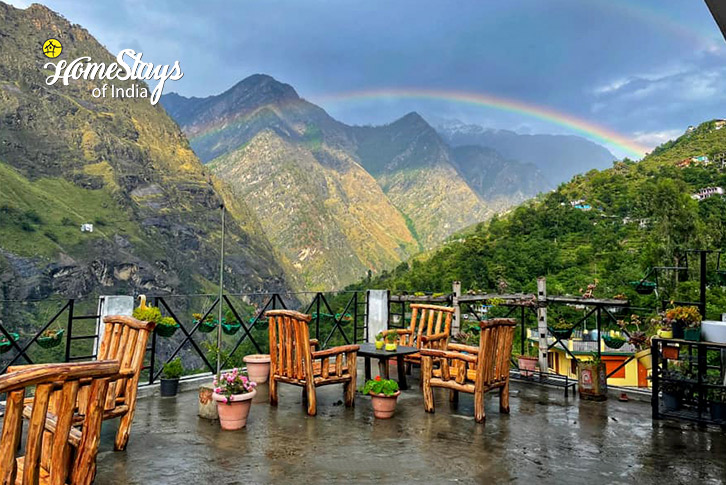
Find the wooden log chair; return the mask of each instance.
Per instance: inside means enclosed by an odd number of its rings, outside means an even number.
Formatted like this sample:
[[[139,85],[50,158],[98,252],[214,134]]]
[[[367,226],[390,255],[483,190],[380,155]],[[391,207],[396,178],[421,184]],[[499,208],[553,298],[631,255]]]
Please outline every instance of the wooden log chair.
[[[119,361],[96,361],[98,362],[29,365],[0,376],[0,393],[7,393],[6,409],[0,439],[0,484],[89,484],[93,481],[104,407],[110,380],[117,376],[120,369]],[[26,435],[24,456],[18,456],[23,428],[22,422],[30,386],[34,388],[33,403]],[[80,391],[88,389],[85,407],[87,411],[79,430],[73,427],[74,412]]]
[[[121,369],[117,376],[109,385],[103,416],[104,420],[121,417],[115,439],[114,448],[117,452],[125,449],[128,443],[131,427],[135,412],[139,380],[149,337],[155,326],[155,322],[147,322],[138,320],[132,317],[115,315],[104,317],[105,329],[97,356],[97,360],[116,360],[120,362]],[[80,392],[74,420],[76,424],[82,422],[86,413],[85,405],[88,389],[84,389]],[[19,369],[20,367],[10,367],[10,370]],[[29,415],[31,410],[28,408],[25,415]]]
[[[509,374],[513,337],[516,324],[514,319],[499,318],[480,322],[480,342],[478,347],[449,343],[444,350],[438,349],[421,349],[424,404],[426,412],[434,413],[435,407],[433,388],[438,387],[450,389],[450,401],[458,401],[458,391],[474,394],[474,414],[477,422],[484,422],[485,418],[484,398],[486,393],[499,388],[500,396],[500,412],[509,413]]]
[[[390,333],[396,333],[399,337],[399,345],[419,348],[445,349],[449,339],[452,319],[455,309],[451,307],[423,304],[411,304],[411,318],[409,328],[403,329],[390,329],[383,332],[384,338]],[[404,361],[407,365],[408,372],[412,364],[420,365],[421,361],[420,352],[404,356]]]
[[[286,383],[303,387],[303,396],[307,403],[307,415],[314,416],[317,412],[316,388],[321,386],[340,383],[344,384],[344,402],[347,407],[353,407],[356,389],[356,364],[358,345],[345,345],[323,350],[314,350],[317,346],[317,341],[309,338],[309,324],[311,316],[294,311],[284,310],[272,310],[265,313],[269,320],[270,359],[271,363],[269,386],[270,405],[278,405],[278,382]]]

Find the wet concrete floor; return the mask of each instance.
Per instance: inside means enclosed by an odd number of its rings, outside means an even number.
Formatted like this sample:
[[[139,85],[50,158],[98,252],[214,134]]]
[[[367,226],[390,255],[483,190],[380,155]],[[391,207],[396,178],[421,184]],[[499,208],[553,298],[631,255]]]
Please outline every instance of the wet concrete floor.
[[[280,404],[275,409],[267,404],[267,386],[261,386],[246,428],[236,432],[222,431],[217,423],[197,418],[197,392],[185,392],[174,398],[140,398],[128,448],[125,452],[112,452],[115,421],[104,423],[96,484],[212,483],[221,484],[278,483],[483,483],[637,484],[718,483],[726,482],[726,432],[665,423],[652,424],[649,405],[638,401],[597,403],[564,397],[562,390],[523,384],[513,384],[510,415],[500,415],[495,394],[487,398],[487,424],[474,423],[472,396],[462,395],[457,408],[452,408],[445,393],[437,393],[437,413],[425,414],[417,379],[411,389],[402,393],[394,419],[374,420],[369,398],[358,395],[354,410],[342,406],[342,386],[328,386],[318,390],[318,417],[307,417],[302,406],[300,389],[281,384]]]

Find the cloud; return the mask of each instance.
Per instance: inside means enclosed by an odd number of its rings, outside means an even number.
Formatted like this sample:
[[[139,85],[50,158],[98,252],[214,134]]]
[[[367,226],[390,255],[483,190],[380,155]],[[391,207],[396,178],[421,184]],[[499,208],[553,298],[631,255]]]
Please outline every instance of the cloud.
[[[646,146],[655,147],[660,145],[668,141],[676,138],[683,134],[684,130],[680,129],[671,129],[667,130],[648,132],[642,132],[642,131],[633,133],[633,141]]]

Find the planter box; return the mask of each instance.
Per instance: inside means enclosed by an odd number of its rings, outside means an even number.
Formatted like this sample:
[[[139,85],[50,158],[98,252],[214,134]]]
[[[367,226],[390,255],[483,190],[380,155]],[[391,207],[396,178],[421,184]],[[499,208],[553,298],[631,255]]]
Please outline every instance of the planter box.
[[[578,374],[578,389],[581,398],[588,400],[605,401],[607,398],[607,388],[606,367],[604,363],[596,364],[585,363],[579,363]]]
[[[685,340],[697,342],[701,340],[701,329],[699,328],[688,328],[684,329],[684,338]]]

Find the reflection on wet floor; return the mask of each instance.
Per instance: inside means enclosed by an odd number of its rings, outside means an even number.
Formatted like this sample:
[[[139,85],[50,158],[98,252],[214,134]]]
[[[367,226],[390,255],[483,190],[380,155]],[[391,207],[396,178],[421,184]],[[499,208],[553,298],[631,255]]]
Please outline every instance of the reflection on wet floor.
[[[437,413],[426,414],[416,378],[411,389],[401,395],[394,419],[374,420],[369,398],[358,395],[355,410],[340,405],[342,386],[330,386],[318,389],[318,417],[308,417],[302,407],[300,389],[282,384],[278,408],[267,405],[267,386],[261,386],[245,430],[230,432],[221,431],[218,424],[197,417],[197,392],[185,392],[174,398],[146,398],[139,401],[128,451],[119,453],[112,451],[115,422],[104,423],[96,484],[208,482],[227,483],[336,483],[345,482],[414,483],[500,483],[504,482],[557,483],[705,483],[726,480],[726,435],[720,430],[703,430],[678,424],[652,424],[648,403],[611,401],[599,403],[564,398],[562,391],[513,383],[510,415],[500,415],[496,395],[487,398],[487,424],[474,423],[472,397],[462,395],[457,408],[452,408],[445,393],[436,393]]]

